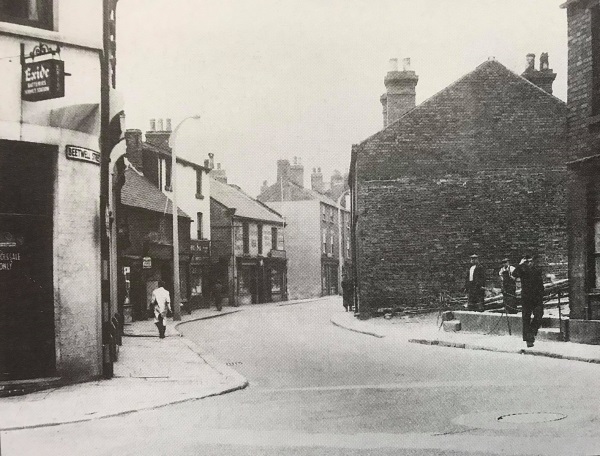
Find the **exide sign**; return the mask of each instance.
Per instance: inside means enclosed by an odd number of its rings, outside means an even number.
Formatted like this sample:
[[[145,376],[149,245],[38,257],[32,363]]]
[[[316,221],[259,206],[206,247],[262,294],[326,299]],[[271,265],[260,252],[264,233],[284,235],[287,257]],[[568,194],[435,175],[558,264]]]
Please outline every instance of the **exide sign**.
[[[64,83],[65,77],[63,60],[49,60],[22,64],[22,99],[28,101],[38,101],[64,97]]]

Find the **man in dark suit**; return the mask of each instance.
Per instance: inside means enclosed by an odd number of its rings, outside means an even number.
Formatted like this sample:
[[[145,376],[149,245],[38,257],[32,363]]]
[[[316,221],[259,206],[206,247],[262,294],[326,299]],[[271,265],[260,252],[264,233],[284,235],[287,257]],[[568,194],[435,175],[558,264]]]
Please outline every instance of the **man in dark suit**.
[[[471,256],[471,266],[467,274],[465,285],[465,289],[468,296],[468,301],[467,310],[472,310],[482,312],[484,309],[485,285],[485,275],[484,268],[479,263],[478,256],[475,254]]]
[[[538,266],[534,264],[532,256],[526,255],[513,272],[513,277],[521,279],[521,298],[522,314],[523,340],[527,343],[527,347],[533,347],[536,335],[541,325],[544,311],[543,304],[544,287],[543,282],[542,271]]]

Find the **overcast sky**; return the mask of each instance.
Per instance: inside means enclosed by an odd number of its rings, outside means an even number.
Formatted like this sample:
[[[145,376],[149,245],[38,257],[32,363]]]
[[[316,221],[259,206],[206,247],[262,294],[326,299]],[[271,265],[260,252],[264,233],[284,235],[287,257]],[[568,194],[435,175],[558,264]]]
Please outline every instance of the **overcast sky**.
[[[118,47],[117,84],[126,100],[127,127],[148,130],[150,118],[173,118],[173,127],[188,115],[201,115],[201,121],[189,123],[181,130],[182,155],[201,164],[211,151],[227,170],[230,179],[255,197],[263,180],[275,181],[277,159],[300,156],[305,167],[305,183],[309,186],[312,167],[321,167],[327,180],[334,169],[345,171],[349,166],[351,146],[382,129],[382,110],[379,97],[385,90],[383,82],[391,58],[411,58],[413,70],[418,74],[417,103],[422,102],[492,56],[519,75],[525,69],[527,53],[549,52],[550,67],[558,73],[553,94],[566,101],[567,40],[565,10],[559,8],[562,0],[119,0],[118,5],[117,39]]]

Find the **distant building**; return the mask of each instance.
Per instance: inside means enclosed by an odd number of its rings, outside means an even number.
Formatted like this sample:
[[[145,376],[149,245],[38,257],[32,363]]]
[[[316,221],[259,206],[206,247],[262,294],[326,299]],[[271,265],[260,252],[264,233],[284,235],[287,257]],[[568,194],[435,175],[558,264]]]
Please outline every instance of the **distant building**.
[[[214,265],[213,279],[221,282],[229,304],[234,306],[287,300],[287,241],[285,235],[285,223],[280,214],[246,194],[238,187],[227,183],[225,172],[219,166],[213,171],[218,180],[211,177],[211,213],[212,253]]]
[[[551,95],[551,82],[556,76],[548,66],[546,55],[537,71],[531,54],[524,76],[517,75],[492,58],[418,106],[414,104],[417,77],[406,60],[403,71],[398,70],[396,60],[385,78],[387,92],[382,96],[384,129],[353,147],[350,175],[352,199],[352,234],[356,288],[361,312],[390,307],[435,306],[440,290],[461,295],[470,254],[477,253],[487,271],[489,286],[497,285],[500,260],[507,255],[515,264],[526,251],[540,255],[548,271],[565,278],[567,263],[565,197],[567,152],[565,146],[566,104]]]
[[[569,294],[570,316],[569,332],[571,341],[600,344],[600,185],[598,177],[600,173],[600,3],[578,0],[569,0],[561,6],[567,10],[569,55],[568,64],[568,154],[573,160],[569,165],[570,174],[569,187]]]
[[[350,233],[349,212],[337,203],[344,203],[343,192],[339,192],[337,201],[327,196],[320,171],[314,170],[311,179],[313,189],[304,188],[304,168],[297,157],[292,165],[288,160],[278,160],[277,182],[271,186],[263,185],[262,191],[257,199],[264,202],[283,215],[286,223],[286,249],[289,258],[288,271],[288,288],[290,299],[298,299],[339,294],[340,266],[348,266],[350,259]],[[332,187],[337,191],[337,185]]]

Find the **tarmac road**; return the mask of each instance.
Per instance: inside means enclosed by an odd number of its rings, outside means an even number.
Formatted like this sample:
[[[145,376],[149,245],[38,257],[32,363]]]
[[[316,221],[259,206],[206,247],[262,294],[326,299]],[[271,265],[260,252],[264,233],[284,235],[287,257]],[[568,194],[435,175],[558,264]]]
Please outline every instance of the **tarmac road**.
[[[500,454],[600,454],[600,403],[597,391],[600,365],[546,358],[410,344],[393,337],[379,338],[344,330],[329,323],[332,313],[344,311],[338,297],[288,306],[264,305],[245,307],[241,313],[180,325],[180,332],[249,379],[250,387],[230,394],[117,417],[57,427],[10,432],[10,448],[20,450],[16,454],[105,455],[351,455]],[[412,324],[432,324],[426,320]]]

